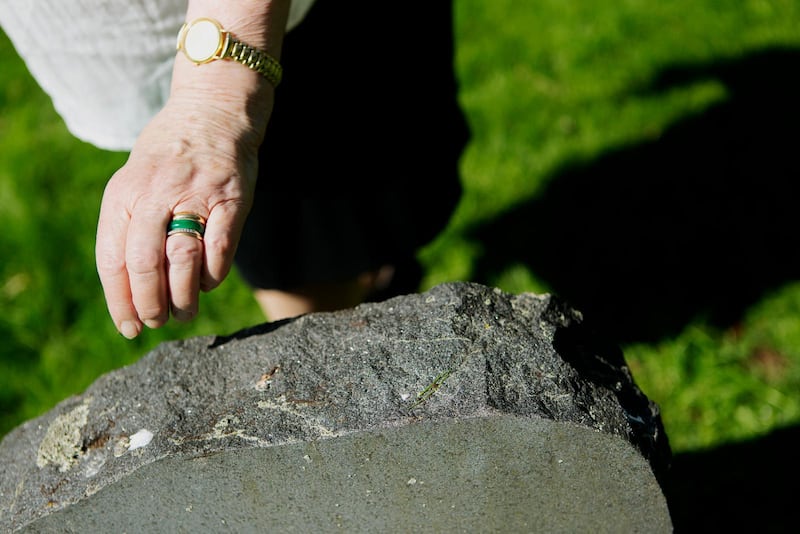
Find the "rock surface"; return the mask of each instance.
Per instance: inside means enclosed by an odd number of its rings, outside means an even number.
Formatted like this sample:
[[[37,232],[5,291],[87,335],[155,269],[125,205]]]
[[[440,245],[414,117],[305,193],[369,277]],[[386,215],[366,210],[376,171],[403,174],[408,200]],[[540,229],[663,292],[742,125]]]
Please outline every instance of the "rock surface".
[[[334,313],[311,314],[291,321],[263,325],[225,338],[198,338],[161,345],[133,365],[102,376],[84,394],[66,400],[50,412],[15,429],[0,444],[0,530],[75,531],[120,529],[141,531],[206,530],[368,530],[415,529],[426,531],[513,530],[671,531],[670,517],[657,481],[669,462],[669,449],[657,409],[635,385],[619,351],[598,341],[582,324],[581,315],[551,296],[509,295],[477,284],[440,285],[428,292]]]

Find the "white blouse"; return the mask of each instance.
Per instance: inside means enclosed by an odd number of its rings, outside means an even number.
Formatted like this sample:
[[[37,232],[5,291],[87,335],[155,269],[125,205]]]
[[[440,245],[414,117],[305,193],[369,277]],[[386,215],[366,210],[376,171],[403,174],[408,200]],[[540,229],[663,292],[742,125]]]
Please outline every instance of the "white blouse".
[[[186,16],[187,0],[0,0],[0,24],[33,76],[53,101],[55,108],[75,136],[102,148],[114,150],[130,150],[141,130],[163,106],[169,94],[177,33]],[[314,0],[292,0],[288,26],[289,30],[302,20]]]

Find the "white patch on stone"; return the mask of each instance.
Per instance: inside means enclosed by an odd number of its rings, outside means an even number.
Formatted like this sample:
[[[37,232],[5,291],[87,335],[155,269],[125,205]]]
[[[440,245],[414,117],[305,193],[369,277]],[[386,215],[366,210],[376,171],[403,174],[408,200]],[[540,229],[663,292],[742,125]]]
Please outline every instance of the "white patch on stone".
[[[130,440],[128,436],[124,435],[115,443],[113,453],[115,457],[119,457],[123,455],[127,452],[130,444]]]
[[[91,478],[95,476],[100,470],[104,465],[106,461],[106,456],[105,452],[96,451],[87,458],[85,463],[84,474],[86,478]]]
[[[314,431],[321,437],[335,437],[337,434],[322,424],[314,418],[301,411],[295,403],[291,403],[286,399],[285,395],[281,395],[277,399],[260,401],[256,405],[261,409],[272,410],[291,415],[296,417],[305,423],[308,428]]]
[[[144,447],[148,445],[151,441],[153,437],[153,433],[146,429],[142,429],[129,437],[129,444],[128,449],[129,451]]]
[[[243,429],[235,427],[241,423],[239,418],[233,415],[225,415],[213,426],[213,431],[202,436],[198,439],[205,441],[220,440],[235,438],[239,438],[248,442],[257,444],[259,446],[268,446],[270,442],[260,439],[258,436],[250,435]],[[180,445],[182,441],[169,438],[175,445]]]
[[[623,412],[628,421],[637,423],[644,426],[645,422],[642,417],[631,414],[626,411],[623,410]]]

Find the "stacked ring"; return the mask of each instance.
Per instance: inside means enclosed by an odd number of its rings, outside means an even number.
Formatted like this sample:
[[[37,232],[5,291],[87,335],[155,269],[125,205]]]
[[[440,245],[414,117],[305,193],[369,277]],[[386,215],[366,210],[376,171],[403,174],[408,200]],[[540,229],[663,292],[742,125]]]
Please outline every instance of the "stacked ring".
[[[190,212],[179,212],[174,215],[167,228],[167,236],[181,233],[190,235],[200,240],[203,240],[206,220],[200,215]]]

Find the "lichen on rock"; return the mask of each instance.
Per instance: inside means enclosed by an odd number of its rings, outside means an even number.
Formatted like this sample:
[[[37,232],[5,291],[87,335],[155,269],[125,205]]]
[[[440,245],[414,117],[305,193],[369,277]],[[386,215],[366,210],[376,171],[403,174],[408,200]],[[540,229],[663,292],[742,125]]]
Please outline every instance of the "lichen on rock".
[[[52,464],[58,467],[59,472],[67,472],[80,460],[82,444],[81,430],[87,425],[89,413],[89,405],[92,399],[87,397],[83,403],[66,413],[59,415],[53,420],[40,444],[37,454],[36,464],[40,469]]]

